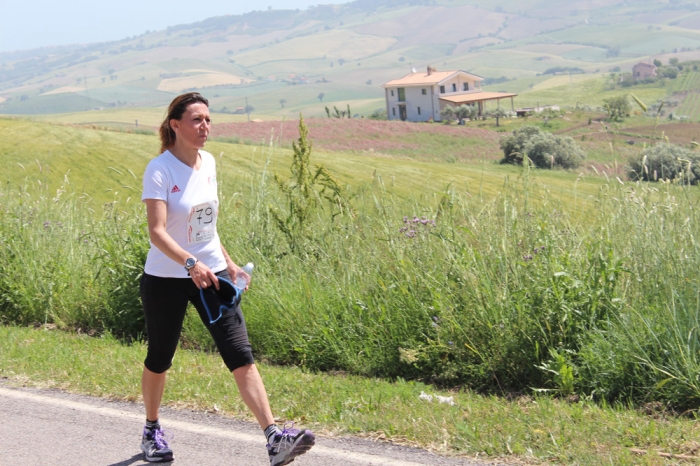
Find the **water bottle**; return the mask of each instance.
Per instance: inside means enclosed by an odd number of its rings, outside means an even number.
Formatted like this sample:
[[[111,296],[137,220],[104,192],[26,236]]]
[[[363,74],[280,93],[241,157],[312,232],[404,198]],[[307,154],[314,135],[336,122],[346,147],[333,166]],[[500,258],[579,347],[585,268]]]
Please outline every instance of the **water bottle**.
[[[254,265],[253,263],[249,262],[239,270],[236,274],[234,281],[234,285],[241,290],[244,290],[249,283],[252,276]]]

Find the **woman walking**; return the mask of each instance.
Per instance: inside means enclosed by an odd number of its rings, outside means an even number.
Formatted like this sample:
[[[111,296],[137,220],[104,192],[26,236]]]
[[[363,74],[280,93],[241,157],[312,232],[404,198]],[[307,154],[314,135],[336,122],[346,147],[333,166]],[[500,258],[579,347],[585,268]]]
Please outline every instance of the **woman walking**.
[[[193,304],[212,336],[225,363],[234,376],[242,398],[264,430],[271,466],[285,465],[311,448],[316,440],[310,430],[285,429],[281,432],[274,421],[262,380],[254,362],[241,308],[237,306],[212,323],[200,296],[200,289],[219,289],[219,277],[227,280],[242,275],[249,281],[250,277],[232,261],[219,239],[216,227],[219,207],[214,157],[203,149],[207,140],[211,123],[207,100],[198,93],[186,93],[174,99],[160,128],[161,154],[149,163],[144,173],[142,201],[146,204],[149,236],[151,244],[140,286],[148,337],[148,349],[142,376],[142,391],[146,415],[141,447],[146,461],[153,462],[173,461],[173,452],[164,436],[159,421],[159,410],[166,380],[166,372],[170,368],[179,339],[188,302]]]

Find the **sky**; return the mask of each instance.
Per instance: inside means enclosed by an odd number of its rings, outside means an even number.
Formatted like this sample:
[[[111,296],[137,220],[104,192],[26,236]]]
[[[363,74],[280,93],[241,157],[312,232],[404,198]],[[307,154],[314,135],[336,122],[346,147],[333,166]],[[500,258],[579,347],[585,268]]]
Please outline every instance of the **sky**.
[[[196,22],[210,17],[231,14],[241,14],[256,10],[267,9],[268,5],[275,9],[305,9],[312,5],[346,3],[350,0],[268,0],[264,1],[238,0],[213,0],[208,1],[178,0],[22,0],[0,0],[0,52],[23,50],[47,46],[90,43],[117,40],[151,31],[164,29],[169,26]]]

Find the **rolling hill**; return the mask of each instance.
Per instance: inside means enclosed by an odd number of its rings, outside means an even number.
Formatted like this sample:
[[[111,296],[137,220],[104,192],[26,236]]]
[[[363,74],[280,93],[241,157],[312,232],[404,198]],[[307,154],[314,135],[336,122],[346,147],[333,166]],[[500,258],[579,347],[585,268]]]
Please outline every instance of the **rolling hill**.
[[[210,99],[213,111],[231,112],[249,103],[255,118],[276,119],[304,114],[322,116],[326,105],[351,103],[354,113],[367,114],[383,106],[382,83],[431,64],[439,69],[462,69],[488,78],[486,89],[520,92],[516,105],[587,103],[598,106],[606,96],[604,84],[611,70],[627,71],[640,60],[660,59],[665,65],[672,56],[682,61],[700,59],[700,5],[681,1],[644,0],[628,3],[621,0],[584,0],[549,2],[538,0],[505,0],[488,4],[474,0],[359,0],[343,5],[321,5],[305,10],[266,10],[237,15],[215,17],[196,23],[179,25],[114,42],[51,47],[0,54],[0,114],[48,114],[112,108],[163,107],[179,92],[197,89]],[[641,93],[647,99],[664,98],[672,87],[650,86]],[[557,76],[544,73],[556,69],[580,69],[585,75]]]

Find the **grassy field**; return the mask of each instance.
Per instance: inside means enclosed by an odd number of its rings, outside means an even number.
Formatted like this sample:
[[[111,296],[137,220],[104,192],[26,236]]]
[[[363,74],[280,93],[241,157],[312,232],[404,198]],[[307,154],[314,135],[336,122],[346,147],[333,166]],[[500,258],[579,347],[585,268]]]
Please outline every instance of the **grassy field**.
[[[500,456],[522,461],[573,464],[661,464],[655,451],[697,455],[697,411],[700,401],[697,297],[700,248],[696,241],[698,187],[627,182],[613,152],[596,171],[532,170],[496,164],[496,159],[459,163],[407,159],[405,154],[314,149],[312,163],[324,165],[339,183],[354,215],[337,215],[337,204],[317,204],[303,222],[284,232],[272,217],[287,218],[290,199],[271,180],[275,174],[283,184],[292,161],[292,150],[268,143],[250,146],[211,140],[206,148],[217,157],[222,216],[219,231],[234,261],[256,263],[255,285],[246,296],[246,319],[258,360],[299,369],[264,367],[269,379],[304,381],[315,401],[292,403],[274,385],[270,390],[276,411],[329,432],[363,432],[456,454]],[[0,119],[0,149],[7,164],[0,194],[0,324],[0,348],[1,376],[100,395],[136,400],[138,371],[143,353],[143,323],[136,285],[148,245],[143,208],[139,202],[141,172],[159,148],[156,136],[19,120]],[[206,408],[220,400],[226,414],[243,415],[229,379],[224,377],[205,328],[193,313],[188,313],[181,342],[183,348],[204,350],[183,353],[173,374],[180,388],[168,392],[168,404]],[[412,142],[423,146],[444,145],[458,132],[477,138],[492,121],[461,127],[436,125]],[[599,147],[608,142],[590,137],[586,113],[557,117],[556,127]],[[321,119],[319,127],[339,142],[372,128],[355,129],[355,121]],[[380,131],[397,132],[409,143],[417,126],[378,122],[377,140],[393,141]],[[420,403],[421,390],[455,397],[456,406]],[[109,357],[115,372],[95,370],[101,359]],[[16,326],[63,329],[60,333],[22,329]],[[630,447],[652,452],[634,457]],[[674,124],[683,134],[693,129]],[[82,350],[94,357],[75,358]],[[524,119],[507,121],[522,126]]]
[[[0,119],[0,130],[7,136],[0,139],[0,148],[6,162],[3,183],[18,186],[45,184],[53,194],[60,189],[91,196],[98,204],[113,201],[117,195],[122,203],[129,198],[138,200],[141,189],[140,178],[148,161],[158,153],[159,141],[155,135],[134,134],[20,120]],[[495,140],[492,135],[490,147],[478,138],[457,144],[455,152],[449,152],[443,146],[437,154],[427,153],[428,159],[453,157],[457,159],[460,148],[483,147],[484,156],[471,157],[472,164],[433,163],[407,160],[408,152],[397,153],[401,163],[383,153],[346,153],[340,158],[335,152],[320,150],[315,155],[316,161],[332,169],[344,182],[370,186],[380,177],[401,197],[408,198],[414,193],[440,193],[447,184],[453,183],[473,195],[480,193],[491,197],[500,191],[499,187],[504,177],[518,176],[518,168],[494,164],[502,156],[496,150]],[[249,176],[262,170],[269,162],[268,169],[274,172],[285,170],[291,159],[291,150],[284,147],[277,148],[268,162],[263,155],[265,148],[212,141],[206,148],[220,159],[221,178],[234,180],[239,176]],[[575,174],[542,172],[539,176],[543,183],[560,193],[569,201],[574,197]],[[605,179],[601,177],[590,177],[577,183],[576,188],[583,198],[595,194]],[[272,133],[258,127],[258,134],[268,142]],[[430,137],[418,134],[413,144],[421,144]],[[445,131],[459,134],[462,128],[448,127]],[[348,142],[353,138],[347,132],[342,139]],[[402,128],[408,124],[400,123],[394,126]],[[385,126],[393,124],[389,122],[377,122]],[[242,140],[256,138],[240,136]],[[289,139],[282,142],[288,147]],[[443,130],[439,124],[435,130]]]

